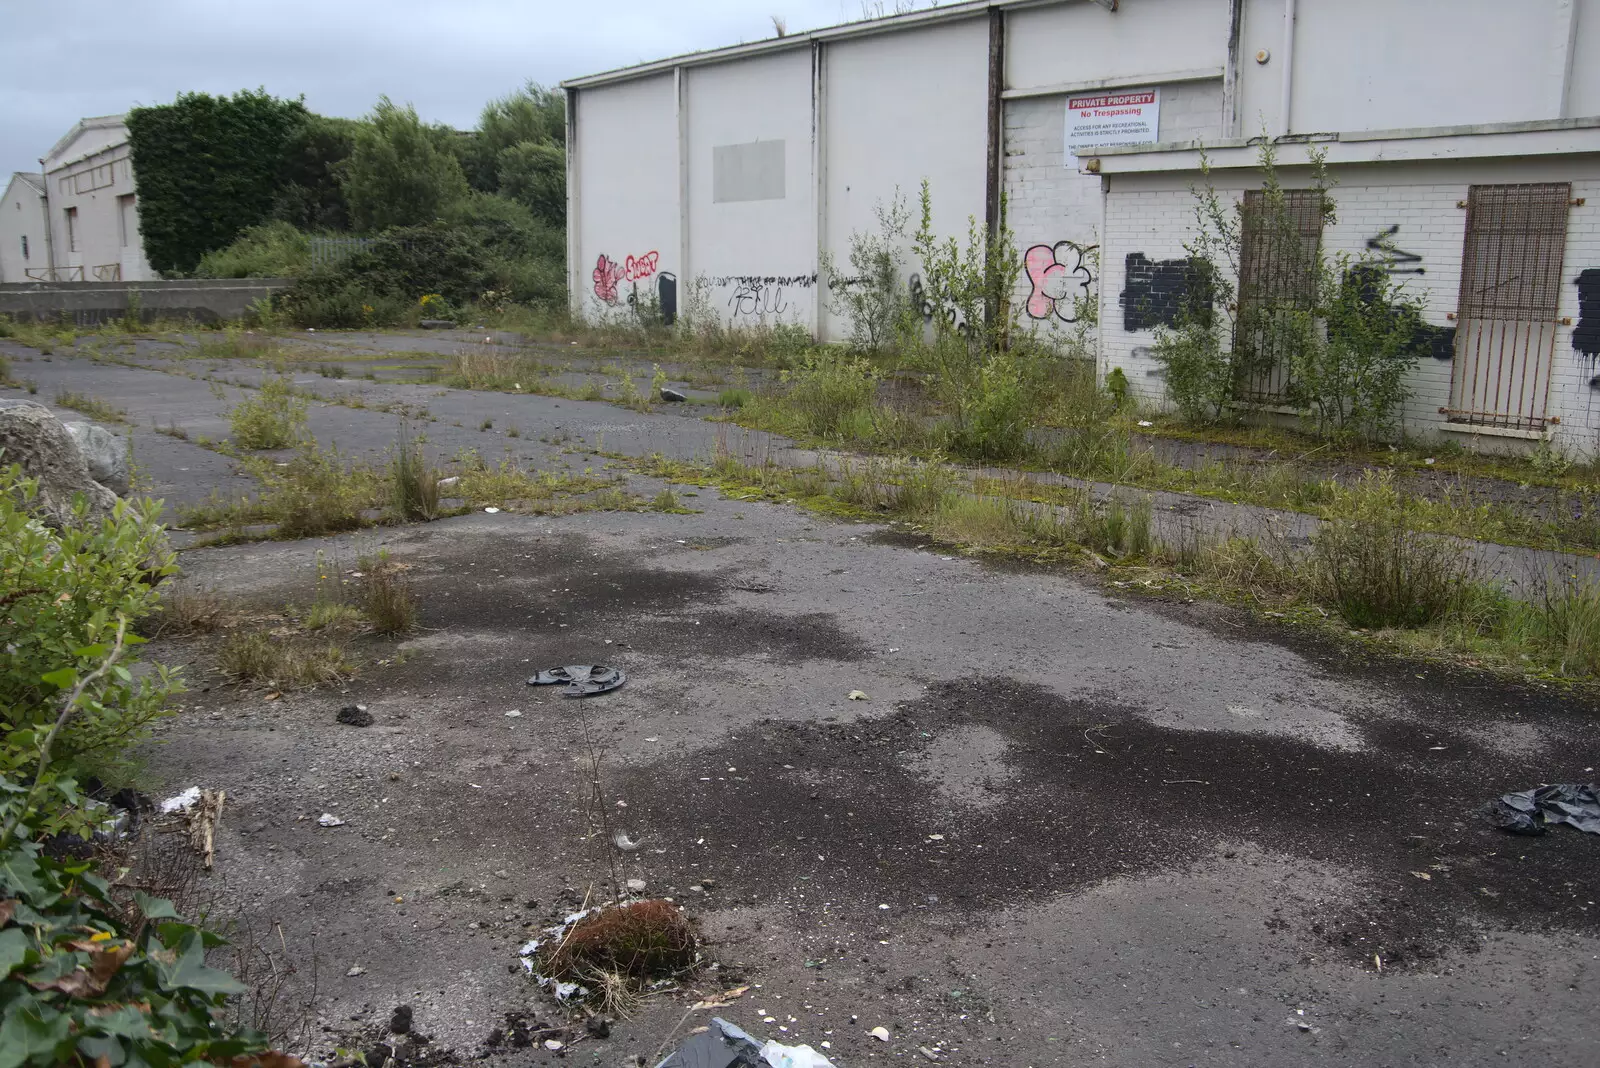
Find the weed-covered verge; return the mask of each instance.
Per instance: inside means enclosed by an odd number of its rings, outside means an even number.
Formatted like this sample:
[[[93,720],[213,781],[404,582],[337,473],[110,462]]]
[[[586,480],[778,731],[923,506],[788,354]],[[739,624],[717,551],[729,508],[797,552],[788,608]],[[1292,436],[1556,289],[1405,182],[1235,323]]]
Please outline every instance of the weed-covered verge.
[[[1504,583],[1485,575],[1458,541],[1428,532],[1389,477],[1369,475],[1334,501],[1309,545],[1297,544],[1270,519],[1251,534],[1213,535],[1193,526],[1157,531],[1149,496],[1122,491],[1101,497],[1079,489],[1040,485],[1025,476],[974,479],[956,467],[918,460],[854,459],[798,468],[745,463],[721,450],[708,463],[692,464],[655,457],[633,461],[644,472],[678,482],[719,487],[729,496],[794,504],[829,515],[886,521],[921,544],[942,544],[978,554],[1017,558],[1092,574],[1113,591],[1170,598],[1215,600],[1245,608],[1270,624],[1295,626],[1341,641],[1358,641],[1390,654],[1431,659],[1529,681],[1600,688],[1600,584],[1580,576],[1544,575],[1514,596]]]
[[[8,651],[0,666],[0,1002],[0,1059],[11,1065],[146,1065],[219,1064],[289,1068],[300,1062],[272,1050],[268,1036],[239,1023],[228,1003],[247,991],[243,983],[206,962],[220,937],[181,918],[173,902],[125,885],[111,813],[97,794],[128,779],[133,753],[182,686],[176,673],[137,660],[140,630],[160,606],[159,584],[175,567],[163,541],[155,505],[121,501],[112,516],[93,524],[80,509],[75,523],[58,532],[42,526],[26,510],[38,487],[15,466],[0,470],[0,645]],[[99,835],[109,863],[97,864],[91,843]]]

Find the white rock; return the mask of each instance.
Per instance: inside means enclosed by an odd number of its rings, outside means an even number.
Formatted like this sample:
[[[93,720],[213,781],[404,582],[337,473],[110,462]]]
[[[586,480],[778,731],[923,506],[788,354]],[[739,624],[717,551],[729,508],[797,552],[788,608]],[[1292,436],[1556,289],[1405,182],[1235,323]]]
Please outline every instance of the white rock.
[[[890,1041],[890,1034],[886,1027],[880,1026],[876,1026],[868,1033],[875,1038],[886,1043]]]

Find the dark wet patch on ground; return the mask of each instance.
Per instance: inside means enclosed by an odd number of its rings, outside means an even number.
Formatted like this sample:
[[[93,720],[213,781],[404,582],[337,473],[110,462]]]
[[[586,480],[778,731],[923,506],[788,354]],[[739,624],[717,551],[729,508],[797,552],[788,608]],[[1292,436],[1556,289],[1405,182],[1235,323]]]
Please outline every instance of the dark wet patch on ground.
[[[623,634],[632,649],[648,654],[715,658],[765,656],[776,662],[791,663],[807,660],[858,661],[870,655],[871,647],[841,626],[832,614],[819,612],[786,615],[764,610],[740,609],[694,613],[693,618],[659,622],[643,620],[626,622],[617,633]]]
[[[1386,967],[1430,959],[1446,949],[1473,949],[1480,925],[1570,929],[1600,931],[1600,907],[1588,903],[1600,878],[1600,844],[1587,835],[1557,831],[1537,840],[1509,837],[1483,819],[1482,804],[1499,793],[1537,782],[1582,774],[1582,738],[1573,736],[1563,766],[1533,765],[1477,745],[1458,733],[1424,729],[1404,742],[1442,741],[1448,749],[1397,763],[1391,753],[1331,751],[1285,737],[1176,730],[1150,724],[1115,701],[1069,701],[1036,686],[965,681],[945,684],[882,720],[850,723],[765,723],[718,749],[632,773],[621,784],[641,825],[673,858],[708,857],[696,840],[711,842],[715,863],[674,872],[681,885],[714,870],[721,894],[761,905],[790,897],[870,908],[972,910],[1049,897],[1113,878],[1172,870],[1243,842],[1347,868],[1357,884],[1345,900],[1299,915],[1278,915],[1266,922],[1306,927],[1329,948],[1360,962],[1381,954]],[[942,733],[979,726],[1004,736],[1008,777],[992,786],[1004,796],[999,804],[964,807],[938,795],[919,758]]]

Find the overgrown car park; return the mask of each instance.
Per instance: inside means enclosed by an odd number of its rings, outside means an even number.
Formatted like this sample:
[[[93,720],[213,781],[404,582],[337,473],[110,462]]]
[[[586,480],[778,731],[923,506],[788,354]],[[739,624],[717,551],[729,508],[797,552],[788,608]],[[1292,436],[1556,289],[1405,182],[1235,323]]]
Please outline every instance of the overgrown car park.
[[[208,887],[225,915],[278,935],[298,968],[282,1002],[309,1008],[301,1051],[423,1052],[386,1034],[402,1004],[432,1056],[652,1058],[715,1012],[755,1033],[809,1044],[845,1064],[928,1052],[956,1063],[1283,1063],[1356,1050],[1369,1060],[1501,1048],[1512,1061],[1587,1048],[1582,988],[1567,978],[1594,954],[1593,839],[1565,828],[1534,840],[1505,836],[1479,810],[1497,795],[1545,782],[1590,781],[1592,710],[1581,641],[1557,642],[1529,622],[1514,646],[1458,622],[1477,589],[1426,554],[1425,526],[1377,487],[1329,522],[1379,534],[1439,582],[1381,602],[1403,612],[1447,602],[1444,621],[1347,622],[1328,566],[1353,559],[1309,533],[1275,557],[1264,536],[1194,543],[1201,570],[1159,551],[1168,512],[1128,487],[1117,505],[993,470],[982,484],[956,468],[892,457],[815,456],[720,420],[716,383],[691,384],[683,371],[736,377],[736,368],[662,358],[666,380],[708,403],[670,406],[620,388],[663,354],[554,355],[558,347],[468,334],[265,335],[258,353],[203,355],[192,335],[56,337],[53,353],[9,342],[10,377],[46,402],[98,397],[123,413],[138,487],[168,498],[182,574],[161,584],[146,659],[184,666],[191,687],[145,749],[139,785],[156,798],[196,785],[227,792]],[[519,950],[566,914],[629,891],[680,903],[699,926],[705,960],[666,988],[583,1008],[553,1001],[530,980]],[[580,702],[525,685],[534,669],[570,663],[623,666],[628,685]],[[750,367],[745,388],[774,408],[809,379]],[[1239,502],[1189,497],[1197,537]],[[1537,596],[1485,612],[1573,613]],[[473,362],[498,376],[476,390],[448,375]],[[237,436],[279,423],[285,434],[257,450]],[[1109,415],[1107,431],[1142,444],[1147,429]],[[1497,469],[1469,458],[1435,457],[1483,480]],[[618,1019],[605,1038],[584,1025],[587,1012]],[[743,986],[744,994],[685,1016],[691,1005]],[[339,722],[357,704],[372,725]]]

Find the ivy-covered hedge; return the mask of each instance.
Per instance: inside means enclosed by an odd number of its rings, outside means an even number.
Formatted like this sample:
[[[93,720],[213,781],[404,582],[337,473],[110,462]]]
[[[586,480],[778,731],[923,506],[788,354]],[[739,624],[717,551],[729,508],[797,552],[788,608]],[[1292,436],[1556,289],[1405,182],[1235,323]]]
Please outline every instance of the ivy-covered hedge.
[[[309,113],[301,102],[280,100],[259,89],[220,97],[198,92],[181,94],[173,104],[133,109],[128,116],[131,156],[140,204],[140,227],[148,260],[159,272],[191,273],[206,252],[227,246],[244,228],[262,223],[271,211],[289,146],[308,121]]]

